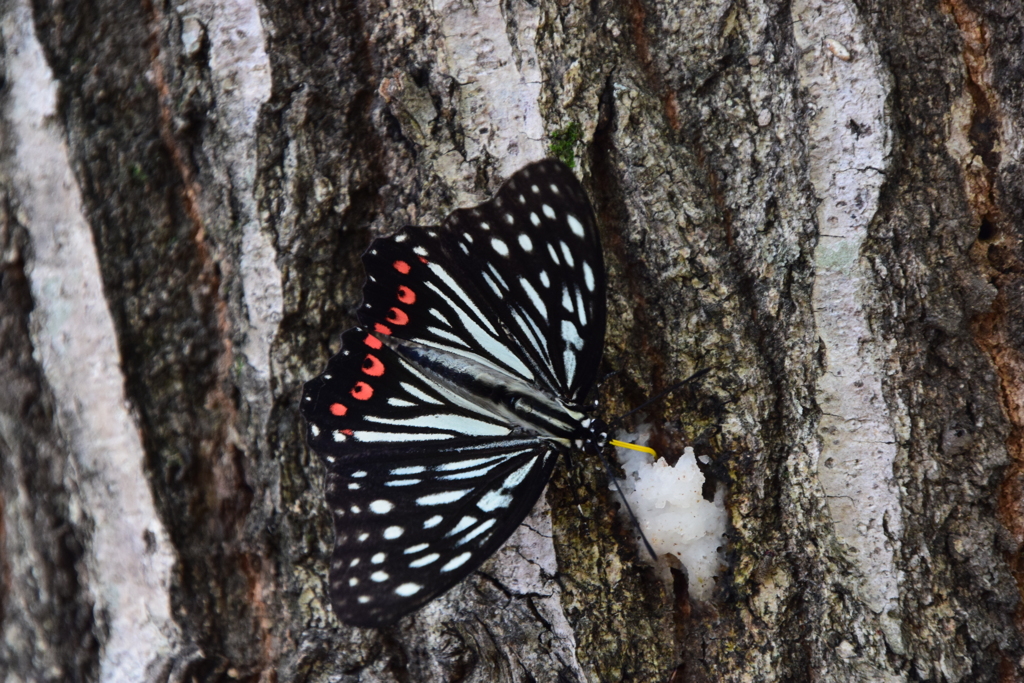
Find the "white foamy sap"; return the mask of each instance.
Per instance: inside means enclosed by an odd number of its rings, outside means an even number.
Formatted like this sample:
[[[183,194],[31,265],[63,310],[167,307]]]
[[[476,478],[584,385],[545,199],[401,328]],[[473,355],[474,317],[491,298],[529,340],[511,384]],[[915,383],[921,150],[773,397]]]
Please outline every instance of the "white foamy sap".
[[[724,503],[724,486],[719,486],[713,502],[705,499],[701,493],[705,479],[697,465],[693,449],[687,446],[677,464],[671,468],[664,459],[653,460],[649,454],[619,448],[616,453],[625,473],[625,479],[618,482],[638,519],[642,530],[658,555],[673,553],[688,570],[690,597],[702,600],[710,598],[714,584],[713,579],[724,563],[720,550],[725,544],[724,536],[727,526],[727,513]]]

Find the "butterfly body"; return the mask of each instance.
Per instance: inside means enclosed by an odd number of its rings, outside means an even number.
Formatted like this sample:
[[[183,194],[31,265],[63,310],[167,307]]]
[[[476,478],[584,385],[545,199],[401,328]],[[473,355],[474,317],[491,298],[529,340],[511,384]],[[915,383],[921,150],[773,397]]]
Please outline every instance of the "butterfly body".
[[[531,510],[548,481],[559,455],[573,447],[596,453],[608,439],[604,422],[590,418],[584,400],[594,381],[603,346],[605,315],[603,262],[592,211],[581,185],[563,164],[550,160],[529,165],[512,176],[491,200],[474,208],[456,210],[438,227],[409,227],[374,241],[363,257],[367,275],[358,326],[342,334],[342,351],[303,389],[302,412],[308,423],[307,441],[327,466],[326,497],[333,514],[336,535],[329,589],[339,619],[357,626],[385,626],[449,589],[495,552]]]

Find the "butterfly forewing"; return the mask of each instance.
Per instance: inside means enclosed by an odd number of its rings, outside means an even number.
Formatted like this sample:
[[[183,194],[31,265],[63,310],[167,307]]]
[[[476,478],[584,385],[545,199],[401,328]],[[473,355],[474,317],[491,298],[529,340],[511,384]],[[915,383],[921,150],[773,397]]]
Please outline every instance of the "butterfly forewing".
[[[448,249],[475,267],[466,268],[465,278],[472,280],[513,340],[513,346],[533,367],[540,366],[539,378],[563,399],[580,403],[594,382],[603,347],[605,323],[605,281],[602,254],[590,204],[583,189],[570,170],[556,161],[546,160],[521,169],[504,184],[492,200],[473,208],[456,210],[445,220],[443,238]]]
[[[576,409],[593,383],[602,351],[605,321],[605,280],[601,252],[591,207],[580,184],[564,165],[551,160],[529,165],[512,176],[490,202],[452,213],[441,228],[406,227],[392,236],[375,240],[364,256],[367,278],[358,326],[342,335],[342,352],[331,359],[325,372],[305,385],[301,409],[308,423],[308,442],[327,464],[326,499],[334,515],[336,539],[330,574],[332,600],[338,617],[350,624],[373,627],[390,623],[450,588],[495,552],[527,515],[546,485],[557,457],[582,428]]]

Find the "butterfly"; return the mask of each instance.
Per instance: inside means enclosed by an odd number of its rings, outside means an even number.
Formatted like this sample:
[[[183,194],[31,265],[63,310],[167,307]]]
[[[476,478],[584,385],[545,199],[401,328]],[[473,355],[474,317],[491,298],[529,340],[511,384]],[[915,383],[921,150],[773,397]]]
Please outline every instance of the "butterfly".
[[[593,210],[582,185],[562,162],[551,159],[529,164],[512,175],[488,202],[452,212],[439,227],[406,226],[391,236],[375,239],[362,257],[367,275],[357,325],[342,334],[342,351],[330,359],[323,373],[305,384],[301,401],[309,445],[326,466],[325,499],[333,515],[335,543],[330,563],[329,590],[336,615],[342,622],[366,628],[388,625],[453,587],[497,551],[534,507],[560,455],[572,448],[598,453],[607,441],[607,424],[588,415],[595,405],[586,403],[604,349],[606,276]]]

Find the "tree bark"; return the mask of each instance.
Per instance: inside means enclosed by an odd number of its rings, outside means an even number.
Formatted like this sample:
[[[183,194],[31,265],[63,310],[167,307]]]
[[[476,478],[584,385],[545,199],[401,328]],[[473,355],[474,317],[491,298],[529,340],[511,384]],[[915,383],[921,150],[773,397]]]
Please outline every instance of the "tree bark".
[[[3,79],[0,163],[0,671],[11,681],[1023,681],[1024,489],[1024,12],[1005,0],[722,2],[711,0],[353,0],[72,2],[0,1]],[[653,445],[673,461],[687,444],[712,460],[706,474],[726,486],[730,525],[724,568],[711,601],[689,599],[685,571],[647,566],[597,464],[582,458],[556,472],[544,501],[501,551],[458,588],[390,629],[362,630],[341,625],[331,613],[326,576],[333,537],[320,464],[306,449],[297,404],[301,383],[317,374],[354,318],[364,275],[358,258],[371,239],[407,224],[436,225],[450,210],[483,201],[517,168],[550,154],[552,135],[572,124],[582,131],[573,153],[600,222],[611,290],[604,367],[615,374],[599,390],[603,415],[618,415],[699,368],[711,371],[701,382],[649,409]]]

